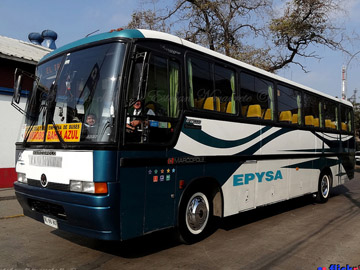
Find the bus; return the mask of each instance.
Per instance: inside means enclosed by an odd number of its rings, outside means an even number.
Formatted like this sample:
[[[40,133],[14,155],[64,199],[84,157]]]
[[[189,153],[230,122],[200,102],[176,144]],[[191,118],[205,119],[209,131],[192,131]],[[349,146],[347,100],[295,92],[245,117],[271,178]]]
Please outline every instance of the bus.
[[[182,242],[191,243],[201,240],[213,230],[214,221],[249,210],[308,194],[315,196],[319,202],[327,202],[332,187],[340,185],[353,178],[355,161],[354,120],[353,108],[350,102],[338,99],[210,50],[175,36],[157,31],[130,29],[116,29],[109,32],[86,37],[57,49],[45,56],[38,64],[35,76],[16,69],[14,92],[12,105],[24,114],[19,140],[16,144],[16,162],[17,180],[14,184],[16,195],[25,215],[55,228],[87,237],[106,240],[127,240],[160,230],[174,228]],[[34,82],[24,109],[20,105],[22,83],[25,79]]]

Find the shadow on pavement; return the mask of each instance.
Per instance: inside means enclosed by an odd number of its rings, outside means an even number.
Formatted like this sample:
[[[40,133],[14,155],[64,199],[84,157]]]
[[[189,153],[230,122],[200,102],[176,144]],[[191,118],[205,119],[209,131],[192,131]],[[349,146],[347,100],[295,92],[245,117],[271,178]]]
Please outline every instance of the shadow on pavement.
[[[90,239],[73,234],[58,230],[51,232],[56,235],[73,243],[103,252],[109,254],[116,256],[120,256],[126,258],[137,258],[160,252],[160,251],[172,248],[181,244],[177,240],[175,230],[171,229],[167,229],[162,231],[156,232],[137,238],[121,242],[119,241],[105,241],[93,239]]]
[[[53,231],[52,233],[75,244],[103,252],[110,255],[119,256],[126,258],[139,258],[181,245],[182,244],[178,242],[174,228],[156,232],[137,238],[121,242],[111,241],[105,241],[90,239],[62,231],[58,230]],[[311,195],[306,195],[301,197],[259,208],[242,213],[219,220],[217,223],[219,229],[230,230],[265,219],[269,218],[276,215],[303,207],[310,204],[316,204],[315,201]],[[360,207],[360,202],[351,198],[351,190],[344,186],[340,186],[332,189],[331,196],[332,197],[343,195],[353,202],[358,207]]]

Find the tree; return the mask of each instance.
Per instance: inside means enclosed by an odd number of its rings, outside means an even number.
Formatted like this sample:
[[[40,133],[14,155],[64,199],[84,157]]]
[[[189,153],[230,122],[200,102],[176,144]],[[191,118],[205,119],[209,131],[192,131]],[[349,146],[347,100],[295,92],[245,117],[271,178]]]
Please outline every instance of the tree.
[[[309,45],[321,45],[337,50],[344,50],[342,45],[344,40],[340,33],[342,29],[330,20],[331,15],[342,10],[339,7],[339,0],[287,0],[282,14],[278,17],[274,17],[273,4],[271,0],[176,0],[172,6],[161,10],[153,9],[134,12],[128,27],[139,28],[146,28],[173,33],[190,41],[197,43],[224,54],[272,72],[287,66],[291,63],[298,64],[305,70],[303,65],[295,57],[318,57],[313,52],[309,52]]]
[[[318,57],[312,52],[308,52],[309,45],[322,45],[334,50],[340,50],[345,51],[342,44],[344,39],[341,28],[332,23],[331,15],[335,12],[342,12],[337,0],[294,0],[287,3],[284,13],[281,17],[272,19],[269,28],[273,36],[273,44],[283,50],[277,55],[272,57],[272,65],[268,71],[274,71],[282,68],[291,63],[295,63],[299,65],[304,69],[302,64],[294,61],[296,56],[307,57]]]

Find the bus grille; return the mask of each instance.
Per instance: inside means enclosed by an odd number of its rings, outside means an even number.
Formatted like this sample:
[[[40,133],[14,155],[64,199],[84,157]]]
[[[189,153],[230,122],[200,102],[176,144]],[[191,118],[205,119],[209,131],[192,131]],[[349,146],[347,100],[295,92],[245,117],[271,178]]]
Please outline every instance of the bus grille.
[[[51,215],[56,217],[60,219],[66,220],[67,219],[65,211],[63,207],[62,206],[47,202],[46,202],[30,199],[28,201],[30,208],[34,211],[47,215]]]
[[[53,189],[63,191],[70,191],[70,189],[69,185],[65,184],[64,184],[49,182],[46,188],[51,189]],[[28,185],[37,187],[41,187],[40,180],[28,179]]]

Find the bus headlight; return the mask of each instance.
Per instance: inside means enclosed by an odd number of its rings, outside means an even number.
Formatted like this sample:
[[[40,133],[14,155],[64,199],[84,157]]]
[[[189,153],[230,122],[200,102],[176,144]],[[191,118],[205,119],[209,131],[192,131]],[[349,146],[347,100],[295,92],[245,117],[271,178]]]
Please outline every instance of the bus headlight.
[[[99,183],[84,181],[74,180],[70,180],[70,191],[77,192],[95,194],[107,194],[108,192],[107,183]]]
[[[25,173],[17,173],[17,181],[24,183],[27,183],[27,178]]]

